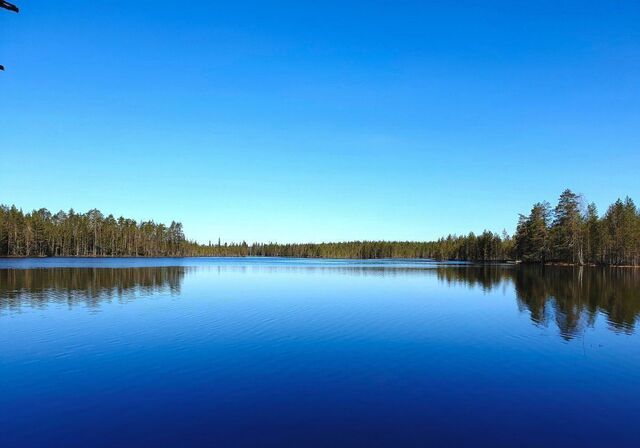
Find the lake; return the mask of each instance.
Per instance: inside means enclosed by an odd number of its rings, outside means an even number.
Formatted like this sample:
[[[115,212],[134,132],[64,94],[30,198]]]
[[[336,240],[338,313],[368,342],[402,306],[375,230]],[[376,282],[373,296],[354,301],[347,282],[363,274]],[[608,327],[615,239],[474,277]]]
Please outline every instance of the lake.
[[[229,259],[55,259],[0,259],[0,447],[103,446],[330,447],[520,446],[632,447],[640,444],[640,335],[640,269],[477,265],[401,260],[352,261],[263,258]]]

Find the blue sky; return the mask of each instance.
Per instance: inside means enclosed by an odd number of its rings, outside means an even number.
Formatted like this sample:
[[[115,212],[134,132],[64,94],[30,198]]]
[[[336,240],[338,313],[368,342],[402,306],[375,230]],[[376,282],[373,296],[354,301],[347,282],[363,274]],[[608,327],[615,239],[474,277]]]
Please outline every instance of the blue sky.
[[[596,203],[601,211],[619,196],[640,197],[640,5],[637,1],[437,2],[326,2],[90,1],[58,2],[17,0],[22,14],[0,13],[0,61],[8,70],[0,75],[0,202],[31,208],[87,210],[96,207],[108,213],[158,221],[182,220],[188,235],[202,241],[317,241],[363,239],[431,239],[449,233],[514,230],[518,212],[527,212],[535,200],[554,200],[568,186]]]

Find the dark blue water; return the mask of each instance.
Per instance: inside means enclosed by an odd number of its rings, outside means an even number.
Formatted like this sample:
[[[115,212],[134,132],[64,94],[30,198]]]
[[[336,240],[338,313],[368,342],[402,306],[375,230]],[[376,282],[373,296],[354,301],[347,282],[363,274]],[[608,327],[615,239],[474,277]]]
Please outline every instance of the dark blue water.
[[[640,271],[631,269],[561,268],[538,269],[509,266],[446,265],[427,262],[254,259],[49,259],[41,260],[0,260],[0,447],[141,446],[289,447],[564,446],[636,447],[640,442],[640,338],[636,332],[640,310]]]

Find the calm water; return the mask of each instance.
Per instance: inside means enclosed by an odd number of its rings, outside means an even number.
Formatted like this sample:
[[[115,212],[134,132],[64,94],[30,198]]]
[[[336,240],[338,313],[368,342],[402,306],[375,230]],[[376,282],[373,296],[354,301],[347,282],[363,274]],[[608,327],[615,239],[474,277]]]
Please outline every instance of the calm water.
[[[640,269],[486,267],[402,261],[351,262],[268,259],[49,259],[41,260],[0,260],[0,446],[77,446],[358,447],[491,446],[640,447],[640,351]]]

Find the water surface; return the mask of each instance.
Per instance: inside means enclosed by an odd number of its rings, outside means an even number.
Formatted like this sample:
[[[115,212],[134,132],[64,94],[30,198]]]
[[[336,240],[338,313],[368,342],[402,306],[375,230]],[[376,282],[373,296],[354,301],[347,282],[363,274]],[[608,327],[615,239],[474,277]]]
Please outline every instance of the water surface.
[[[449,264],[406,260],[380,261],[249,259],[68,259],[0,260],[0,446],[271,446],[275,447],[340,446],[637,446],[640,431],[634,422],[640,414],[640,338],[636,332],[640,310],[640,270],[628,269],[572,268],[535,268]]]

